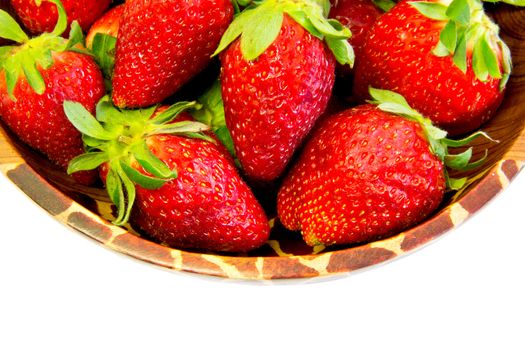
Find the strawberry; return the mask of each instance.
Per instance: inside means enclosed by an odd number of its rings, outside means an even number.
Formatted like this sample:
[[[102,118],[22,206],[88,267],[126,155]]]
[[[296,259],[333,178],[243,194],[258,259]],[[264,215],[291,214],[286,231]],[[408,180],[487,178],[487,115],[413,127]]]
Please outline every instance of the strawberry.
[[[411,2],[403,0],[374,24],[365,43],[360,62],[356,65],[354,90],[355,94],[366,100],[368,86],[392,90],[404,95],[413,107],[429,117],[433,122],[453,135],[463,134],[476,129],[492,116],[502,101],[505,86],[511,70],[510,50],[499,37],[499,29],[485,14],[479,0],[448,0],[425,2]]]
[[[120,25],[120,18],[122,14],[124,9],[124,5],[122,4],[111,9],[98,19],[91,27],[86,37],[86,48],[91,49],[96,34],[100,33],[108,35],[116,38],[117,37]]]
[[[348,39],[354,50],[356,58],[356,63],[359,59],[360,53],[368,32],[377,19],[386,11],[395,5],[387,0],[376,1],[370,0],[331,0],[333,5],[330,11],[330,17],[337,20],[351,31],[352,36]],[[348,74],[350,70],[348,66],[339,66],[339,74]]]
[[[196,74],[206,67],[223,34],[233,18],[233,7],[230,0],[130,0],[125,3],[118,36],[113,81],[113,101],[117,106],[130,108],[149,106],[160,102],[173,94]]]
[[[269,225],[264,213],[247,185],[241,180],[231,159],[224,147],[202,133],[207,127],[203,124],[191,120],[190,116],[181,112],[196,105],[193,103],[178,103],[167,109],[150,108],[146,110],[119,110],[112,106],[108,97],[100,101],[97,110],[97,120],[78,103],[64,102],[65,113],[84,135],[91,152],[78,157],[71,162],[69,171],[88,170],[103,165],[102,174],[109,196],[118,208],[119,215],[115,223],[121,225],[126,223],[128,219],[153,239],[173,247],[233,252],[245,252],[259,247],[268,239]]]
[[[465,170],[479,165],[483,160],[469,164],[472,153],[472,148],[458,155],[448,155],[448,146],[464,145],[484,133],[478,133],[464,140],[454,141],[445,138],[446,133],[432,125],[430,121],[409,106],[402,96],[389,91],[370,89],[374,104],[362,105],[340,113],[324,121],[306,145],[299,159],[285,179],[278,195],[278,215],[284,226],[292,230],[300,230],[307,244],[314,245],[350,244],[371,241],[390,236],[418,223],[436,210],[442,201],[446,188],[458,189],[465,185],[466,179],[449,179],[446,168]]]
[[[329,2],[324,2],[324,8],[317,2],[305,0],[295,1],[265,0],[249,7],[238,15],[224,36],[215,54],[221,53],[221,77],[226,123],[231,133],[237,155],[247,176],[254,182],[269,182],[280,176],[295,151],[309,132],[316,120],[325,109],[333,88],[335,72],[335,57],[342,64],[351,64],[353,56],[351,47],[346,40],[350,35],[349,30],[336,21],[326,19]]]
[[[58,18],[56,6],[50,0],[11,0],[11,4],[24,26],[33,34],[39,34],[52,31]],[[76,20],[84,31],[88,30],[93,22],[100,17],[109,6],[111,0],[89,0],[85,1],[77,0],[61,0],[66,11],[68,20],[68,27],[72,22]]]
[[[33,148],[41,152],[59,167],[65,170],[71,159],[84,152],[81,135],[68,121],[62,106],[64,100],[71,100],[81,103],[84,107],[93,112],[98,101],[105,93],[103,79],[99,69],[91,57],[77,52],[69,51],[78,41],[72,39],[68,41],[60,36],[66,27],[65,13],[62,8],[60,19],[54,32],[44,34],[30,40],[14,20],[4,12],[0,12],[1,20],[0,28],[2,34],[10,34],[5,38],[18,42],[20,46],[10,46],[1,48],[0,55],[0,116],[9,128],[23,141]],[[80,173],[75,175],[76,180],[84,184],[89,184],[97,178],[96,173]],[[78,26],[73,25],[72,35],[81,33]]]

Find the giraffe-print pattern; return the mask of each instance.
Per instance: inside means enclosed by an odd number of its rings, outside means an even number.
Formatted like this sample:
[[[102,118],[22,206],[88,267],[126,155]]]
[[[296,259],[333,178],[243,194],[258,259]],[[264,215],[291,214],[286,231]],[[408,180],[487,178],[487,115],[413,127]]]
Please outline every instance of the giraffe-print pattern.
[[[247,255],[226,256],[203,252],[193,252],[174,249],[148,240],[130,226],[124,228],[111,225],[112,209],[101,189],[91,189],[87,192],[59,171],[55,169],[38,154],[17,140],[0,121],[0,171],[38,204],[58,220],[73,229],[118,252],[170,270],[222,277],[234,280],[254,280],[270,283],[277,280],[298,279],[306,283],[314,279],[344,276],[356,271],[390,261],[419,249],[463,223],[505,188],[525,165],[525,18],[525,9],[508,6],[497,6],[491,10],[494,18],[500,26],[500,34],[512,52],[514,64],[513,74],[506,88],[506,97],[497,114],[484,128],[487,133],[501,142],[476,141],[475,148],[488,148],[489,154],[486,165],[471,175],[472,183],[465,189],[446,199],[439,211],[422,223],[411,229],[389,238],[357,246],[311,248],[303,244],[298,234],[284,231],[277,220],[272,220],[272,236],[265,246]]]
[[[502,160],[495,165],[478,184],[459,200],[447,206],[427,221],[409,230],[389,238],[359,246],[329,251],[320,250],[303,255],[296,255],[283,251],[278,241],[271,242],[267,245],[274,250],[276,256],[227,256],[178,250],[155,243],[140,237],[137,233],[113,225],[105,219],[69,198],[50,184],[25,163],[0,166],[1,171],[30,197],[58,220],[104,245],[116,251],[169,269],[234,279],[263,280],[340,276],[364,268],[395,259],[423,246],[434,239],[460,225],[498,193],[507,187],[513,177],[525,166],[525,162],[513,160]],[[105,204],[98,204],[99,209]],[[109,211],[106,206],[106,216]]]

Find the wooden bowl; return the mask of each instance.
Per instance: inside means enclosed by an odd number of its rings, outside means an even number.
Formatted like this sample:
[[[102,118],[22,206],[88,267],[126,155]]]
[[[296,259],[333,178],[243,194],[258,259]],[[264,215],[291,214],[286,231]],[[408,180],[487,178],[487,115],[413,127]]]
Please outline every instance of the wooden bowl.
[[[270,241],[263,247],[246,255],[230,255],[173,249],[146,239],[130,227],[122,228],[111,224],[112,208],[103,188],[87,188],[74,183],[38,154],[19,142],[0,122],[0,170],[37,203],[64,224],[119,252],[168,269],[239,279],[253,279],[258,280],[296,278],[309,278],[342,274],[387,261],[419,248],[462,223],[508,185],[510,181],[525,164],[525,10],[505,5],[497,5],[492,11],[494,18],[501,28],[501,35],[513,52],[514,68],[503,103],[497,116],[482,128],[500,143],[478,141],[476,149],[483,153],[485,147],[489,149],[489,157],[485,165],[471,174],[473,181],[467,188],[446,200],[435,214],[420,225],[390,238],[363,245],[338,247],[317,251],[303,244],[299,234],[288,232],[277,224],[273,225]]]

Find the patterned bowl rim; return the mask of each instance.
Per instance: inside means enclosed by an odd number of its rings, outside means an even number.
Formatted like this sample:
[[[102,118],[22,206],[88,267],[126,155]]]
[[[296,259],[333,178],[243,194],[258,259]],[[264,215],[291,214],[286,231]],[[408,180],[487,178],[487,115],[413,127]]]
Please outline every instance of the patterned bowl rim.
[[[519,103],[506,103],[507,114],[520,117],[521,129],[513,127],[515,120],[503,120],[513,124],[504,129],[510,134],[509,142],[492,167],[478,176],[477,183],[455,201],[442,209],[427,220],[415,227],[392,237],[355,247],[323,252],[316,255],[286,255],[274,257],[238,257],[188,252],[171,248],[151,242],[112,224],[68,197],[40,175],[31,167],[10,142],[10,138],[0,124],[0,171],[34,201],[63,224],[91,238],[109,248],[126,255],[167,269],[235,279],[254,280],[297,279],[338,276],[389,261],[420,248],[458,226],[475,213],[504,189],[525,165],[525,95],[522,90],[513,92]],[[525,10],[504,5],[506,16],[515,15],[507,25],[509,39],[519,40],[518,50],[523,50],[525,41],[519,30],[521,24],[525,23]],[[523,68],[517,73],[513,80],[523,85]],[[507,99],[511,91],[507,90]]]
[[[35,202],[62,223],[71,228],[118,252],[158,266],[174,270],[235,279],[254,280],[289,279],[323,277],[340,275],[385,262],[404,255],[421,247],[459,225],[476,212],[503,190],[525,165],[525,155],[520,145],[525,143],[525,127],[503,157],[487,172],[483,175],[479,183],[459,200],[444,208],[428,220],[411,229],[389,238],[355,247],[309,255],[266,257],[237,257],[188,252],[160,245],[139,237],[120,227],[115,226],[71,199],[57,189],[41,176],[19,156],[16,162],[0,164],[0,170],[17,186]],[[5,132],[0,128],[0,144],[7,139]],[[12,152],[16,152],[11,145],[7,143]]]

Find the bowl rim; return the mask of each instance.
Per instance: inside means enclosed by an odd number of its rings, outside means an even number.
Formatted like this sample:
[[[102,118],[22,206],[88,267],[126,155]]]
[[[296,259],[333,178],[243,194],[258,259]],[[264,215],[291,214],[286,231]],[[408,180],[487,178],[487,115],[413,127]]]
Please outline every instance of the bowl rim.
[[[525,126],[499,161],[482,175],[480,182],[457,201],[445,207],[421,224],[389,238],[354,247],[308,255],[259,257],[242,257],[190,252],[161,245],[147,240],[109,222],[68,197],[40,175],[15,151],[2,127],[0,127],[0,146],[6,144],[10,156],[2,158],[0,153],[0,171],[36,203],[63,224],[120,253],[167,269],[242,280],[300,279],[332,276],[345,274],[395,259],[423,247],[440,236],[457,227],[484,206],[506,187],[525,165]]]
[[[121,227],[117,227],[70,198],[31,167],[17,150],[0,122],[0,171],[38,205],[63,224],[113,250],[123,254],[167,269],[242,280],[302,279],[338,276],[390,261],[410,253],[425,246],[439,237],[460,225],[477,212],[509,185],[512,180],[525,166],[525,107],[522,111],[515,112],[522,117],[522,128],[490,168],[479,175],[476,185],[470,188],[454,202],[444,207],[427,220],[412,228],[391,237],[354,247],[305,255],[289,255],[266,257],[242,257],[190,252],[165,246],[149,241],[134,234]],[[520,99],[520,106],[525,106],[525,90],[516,94]],[[522,20],[525,19],[525,9],[513,8]],[[521,40],[520,49],[525,48],[525,36],[520,36],[517,40]],[[522,67],[517,80],[524,87]],[[509,4],[503,8],[512,8]],[[510,86],[513,80],[511,76]]]

